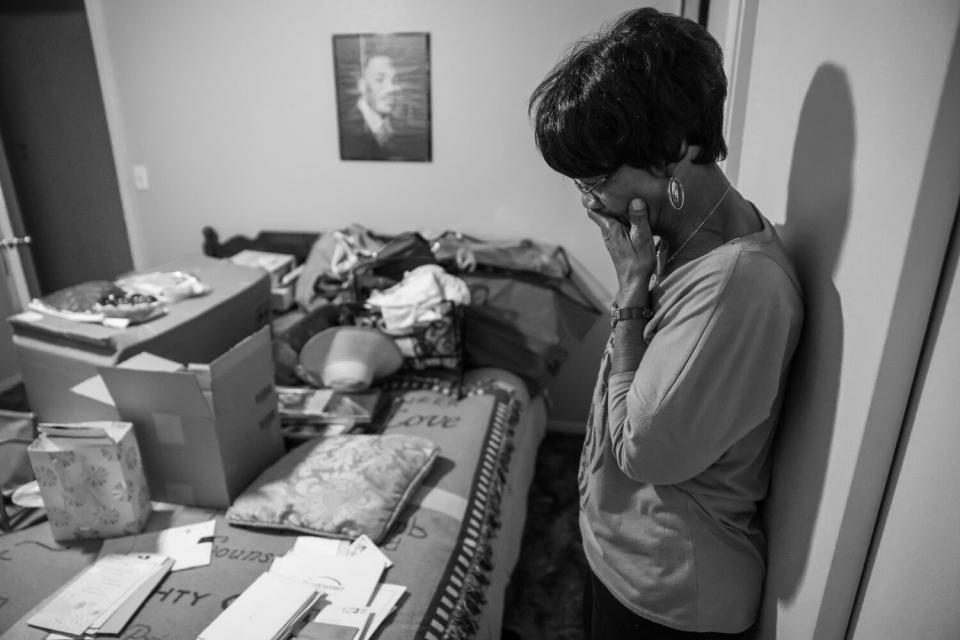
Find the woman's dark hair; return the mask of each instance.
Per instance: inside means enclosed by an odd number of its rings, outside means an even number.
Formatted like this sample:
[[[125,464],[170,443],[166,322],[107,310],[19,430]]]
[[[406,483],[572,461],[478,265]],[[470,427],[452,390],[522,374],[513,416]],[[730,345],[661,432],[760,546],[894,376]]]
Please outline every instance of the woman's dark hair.
[[[536,143],[543,157],[554,170],[573,178],[593,177],[608,173],[625,164],[641,169],[662,171],[667,165],[680,159],[682,141],[701,147],[694,163],[711,163],[726,157],[727,149],[722,133],[723,109],[727,89],[722,50],[714,38],[696,22],[649,8],[629,11],[590,40],[579,41],[533,92],[528,107],[534,121]]]

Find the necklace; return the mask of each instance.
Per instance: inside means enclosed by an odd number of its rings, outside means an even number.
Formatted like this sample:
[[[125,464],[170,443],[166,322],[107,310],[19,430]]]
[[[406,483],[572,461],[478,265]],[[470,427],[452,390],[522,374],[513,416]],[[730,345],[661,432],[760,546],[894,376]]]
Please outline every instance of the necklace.
[[[700,230],[718,208],[725,198],[733,186],[728,182],[726,189],[713,207],[693,231],[684,241],[676,251],[668,258],[664,264],[664,267],[670,263],[685,247],[689,242]]]

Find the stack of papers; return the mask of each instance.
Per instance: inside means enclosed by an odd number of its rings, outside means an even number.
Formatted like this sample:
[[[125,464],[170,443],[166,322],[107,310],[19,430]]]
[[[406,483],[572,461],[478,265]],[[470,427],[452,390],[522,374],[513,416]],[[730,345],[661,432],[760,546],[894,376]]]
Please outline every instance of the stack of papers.
[[[274,560],[269,573],[275,573],[313,585],[326,596],[319,609],[310,622],[293,637],[297,640],[367,640],[372,636],[394,609],[406,590],[403,586],[380,582],[384,570],[392,566],[392,561],[365,535],[352,542],[316,537],[299,537],[290,551],[285,555]]]
[[[140,553],[128,555],[110,555],[99,559],[54,594],[48,602],[28,619],[28,625],[51,632],[48,639],[79,638],[102,635],[118,635],[140,607],[171,569],[174,560],[157,554]]]
[[[199,635],[198,640],[276,640],[290,638],[294,640],[369,640],[394,610],[407,589],[403,586],[381,583],[382,573],[394,563],[366,536],[361,536],[353,542],[319,537],[299,537],[288,553],[274,560],[268,572],[261,575]]]
[[[286,640],[293,629],[317,603],[321,595],[308,584],[271,573],[263,573],[209,625],[198,635],[198,640],[235,640],[241,638],[252,640]]]

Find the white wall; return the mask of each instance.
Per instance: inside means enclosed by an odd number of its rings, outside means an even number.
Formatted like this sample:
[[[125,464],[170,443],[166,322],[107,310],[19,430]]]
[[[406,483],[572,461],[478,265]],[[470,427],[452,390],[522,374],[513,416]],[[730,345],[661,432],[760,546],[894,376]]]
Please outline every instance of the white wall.
[[[956,489],[960,484],[960,466],[956,462],[960,444],[960,430],[956,429],[960,406],[957,384],[960,379],[960,294],[960,218],[954,224],[951,242],[904,429],[901,435],[878,530],[873,541],[850,640],[872,640],[876,638],[923,638],[927,640],[954,640],[960,636],[960,557],[955,551],[960,530],[960,502],[956,498]],[[943,153],[930,152],[931,158],[952,157],[955,162],[945,162],[928,170],[929,181],[936,180],[939,173],[956,176],[960,120],[957,116],[960,99],[960,42],[955,41],[939,116],[933,132],[933,147],[943,146]]]
[[[565,246],[609,289],[615,289],[615,274],[596,228],[585,216],[571,181],[549,170],[536,151],[527,111],[528,96],[570,44],[639,3],[626,0],[544,0],[468,2],[445,0],[372,0],[367,2],[294,0],[86,0],[135,266],[143,269],[201,249],[201,228],[212,225],[224,239],[236,233],[254,234],[262,229],[304,231],[334,229],[355,222],[381,232],[454,229],[486,237],[529,237]],[[339,159],[332,45],[332,34],[399,31],[430,32],[433,161],[429,163],[344,162]],[[582,429],[602,343],[592,338],[568,360],[567,371],[553,387],[552,395],[561,400],[553,418]],[[146,192],[133,189],[132,165],[146,165],[151,186]],[[641,2],[677,13],[681,0]]]
[[[532,237],[564,245],[601,278],[613,284],[613,271],[598,235],[582,211],[574,186],[546,166],[536,152],[525,105],[531,92],[569,44],[637,3],[623,0],[586,3],[575,0],[460,2],[445,0],[310,1],[218,0],[89,0],[88,7],[125,195],[135,262],[144,268],[200,248],[202,226],[211,224],[223,237],[265,229],[322,230],[357,222],[383,232],[452,228],[493,237]],[[344,162],[339,160],[331,36],[335,33],[422,31],[431,33],[433,163]],[[133,191],[131,166],[146,165],[150,180],[150,191]],[[679,0],[649,3],[665,9],[679,10]]]
[[[960,326],[960,274],[957,270],[957,255],[960,250],[960,229],[955,228],[951,266],[936,316],[936,324],[927,344],[919,389],[912,408],[894,469],[894,482],[884,510],[883,524],[876,539],[851,640],[873,640],[879,638],[922,638],[926,640],[956,640],[960,635],[960,562],[956,550],[960,521],[960,502],[956,498],[956,489],[960,484],[960,467],[956,462],[960,444],[960,429],[956,428],[960,405],[957,383],[960,379],[960,336],[955,329]]]
[[[960,5],[953,0],[918,3],[835,2],[816,0],[810,2],[762,4],[758,10],[738,186],[770,217],[783,225],[783,234],[795,254],[808,296],[808,319],[776,452],[772,494],[767,514],[770,530],[770,568],[760,638],[835,640],[844,637],[912,381],[960,188],[960,137],[955,126],[939,127],[940,115],[959,113],[956,95],[940,103],[956,38]]]

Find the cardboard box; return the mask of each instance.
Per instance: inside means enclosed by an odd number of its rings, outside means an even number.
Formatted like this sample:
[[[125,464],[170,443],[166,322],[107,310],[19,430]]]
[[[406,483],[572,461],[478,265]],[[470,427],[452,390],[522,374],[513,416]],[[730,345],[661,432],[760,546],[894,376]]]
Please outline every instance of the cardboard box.
[[[121,329],[72,321],[31,311],[18,314],[8,319],[14,331],[13,340],[32,412],[43,422],[72,422],[88,420],[118,420],[115,408],[71,391],[78,384],[97,375],[97,367],[115,365],[139,353],[147,351],[176,362],[207,361],[222,353],[244,338],[270,322],[271,312],[270,279],[263,271],[204,256],[194,256],[149,269],[190,272],[212,288],[209,294],[172,303],[166,316],[142,324]]]
[[[115,367],[100,367],[99,371],[120,415],[134,424],[151,493],[155,500],[224,510],[262,471],[285,453],[277,405],[269,326],[265,327],[209,362],[191,363],[187,367],[149,354],[141,354]]]
[[[134,534],[143,528],[151,512],[150,495],[133,426],[124,422],[89,422],[58,425],[40,424],[40,435],[27,449],[54,538],[60,540],[113,537]]]

